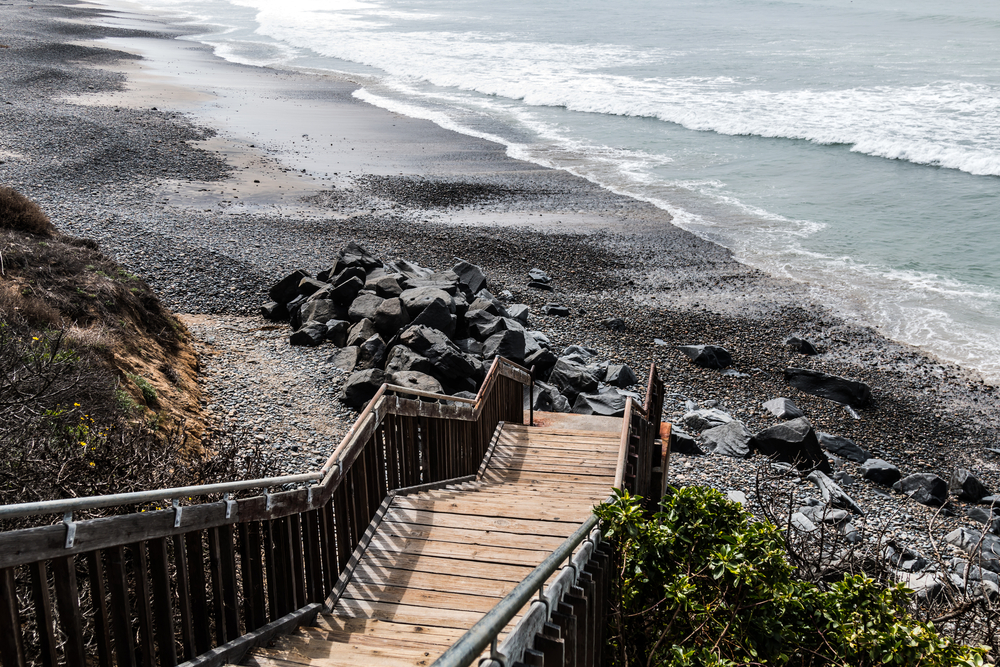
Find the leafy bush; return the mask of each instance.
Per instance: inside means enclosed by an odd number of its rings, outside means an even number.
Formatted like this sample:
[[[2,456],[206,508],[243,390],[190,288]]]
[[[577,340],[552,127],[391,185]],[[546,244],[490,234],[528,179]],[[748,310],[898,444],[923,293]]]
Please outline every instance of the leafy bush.
[[[908,591],[899,584],[887,588],[864,576],[846,576],[823,591],[812,583],[797,579],[785,556],[783,533],[771,523],[757,521],[740,506],[713,489],[690,487],[675,491],[662,505],[662,511],[653,515],[643,510],[638,499],[620,491],[616,499],[597,508],[608,538],[615,544],[620,576],[611,620],[608,656],[617,665],[725,666],[736,665],[841,665],[855,667],[882,665],[983,665],[986,649],[961,646],[938,634],[932,624],[915,621],[907,611]]]
[[[156,390],[148,380],[136,374],[129,374],[129,378],[139,389],[147,406],[153,407],[158,405],[158,395]]]

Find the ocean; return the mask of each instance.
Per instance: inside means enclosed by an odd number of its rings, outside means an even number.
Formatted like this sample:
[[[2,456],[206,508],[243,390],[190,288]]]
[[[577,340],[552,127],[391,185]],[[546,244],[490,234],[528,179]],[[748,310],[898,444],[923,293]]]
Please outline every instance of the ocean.
[[[874,4],[844,0],[627,0],[620,2],[523,0],[143,0],[139,4],[184,21],[223,59],[253,65],[346,73],[363,84],[356,96],[366,102],[504,144],[511,156],[575,173],[613,191],[642,199],[670,212],[677,225],[732,249],[741,262],[808,284],[816,298],[847,318],[873,325],[884,334],[1000,381],[1000,4],[962,0],[883,0]]]

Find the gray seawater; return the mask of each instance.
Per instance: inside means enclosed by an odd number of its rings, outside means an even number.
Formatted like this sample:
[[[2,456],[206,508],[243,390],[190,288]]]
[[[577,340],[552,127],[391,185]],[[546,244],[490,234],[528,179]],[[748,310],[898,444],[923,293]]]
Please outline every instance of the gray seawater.
[[[733,249],[742,262],[813,285],[816,296],[846,315],[877,326],[884,334],[1000,379],[1000,4],[970,1],[886,0],[874,4],[841,0],[635,0],[623,2],[516,0],[500,3],[470,0],[141,0],[143,5],[203,27],[193,39],[211,44],[220,57],[253,65],[346,72],[365,81],[357,96],[371,103],[504,143],[512,156],[571,171],[611,189],[649,201],[673,213],[676,224]]]

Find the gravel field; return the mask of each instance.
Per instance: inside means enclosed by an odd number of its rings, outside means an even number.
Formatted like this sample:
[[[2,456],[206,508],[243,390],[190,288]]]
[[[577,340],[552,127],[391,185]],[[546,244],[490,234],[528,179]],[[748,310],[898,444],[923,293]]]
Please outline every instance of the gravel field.
[[[844,436],[908,472],[935,472],[947,479],[956,465],[971,469],[993,490],[1000,490],[1000,457],[988,449],[1000,447],[997,390],[973,374],[888,340],[861,324],[848,322],[810,299],[806,287],[765,275],[736,262],[728,251],[670,225],[668,215],[646,204],[615,195],[571,175],[516,162],[494,149],[489,153],[455,152],[446,171],[431,161],[399,176],[373,172],[327,175],[295,205],[305,212],[294,216],[236,202],[234,163],[203,146],[217,134],[193,116],[164,109],[69,103],[64,95],[111,94],[125,90],[125,75],[108,67],[135,60],[134,55],[74,42],[103,37],[167,37],[167,31],[133,31],[66,21],[91,17],[97,11],[45,2],[9,4],[2,34],[4,65],[0,70],[0,180],[39,202],[62,232],[98,239],[103,250],[149,282],[184,319],[199,342],[208,409],[218,428],[241,429],[272,448],[285,472],[317,466],[338,442],[355,415],[335,399],[344,377],[325,363],[333,348],[291,348],[286,327],[275,327],[256,315],[270,284],[295,267],[317,272],[352,239],[383,259],[402,257],[435,269],[449,268],[455,256],[483,266],[494,294],[507,290],[532,308],[531,327],[549,335],[557,347],[578,343],[598,349],[601,360],[627,362],[641,375],[655,361],[667,383],[665,418],[679,420],[686,402],[715,401],[754,432],[778,422],[760,404],[781,395],[795,400],[818,430]],[[919,550],[929,550],[925,528],[934,511],[861,479],[854,463],[843,467],[859,481],[845,489],[867,511]],[[862,380],[871,386],[877,403],[854,418],[839,405],[796,391],[784,382],[783,369],[795,365]],[[671,478],[678,484],[707,484],[752,495],[756,461],[674,455]],[[733,352],[735,376],[693,366],[675,350],[676,344],[719,344]],[[555,294],[528,289],[527,269],[540,267],[554,277]],[[818,356],[804,357],[782,343],[790,335],[809,337],[821,350]],[[264,174],[291,180],[294,165],[270,156]],[[539,316],[541,306],[550,300],[565,303],[573,313],[566,319]],[[958,525],[974,526],[956,502],[936,534]],[[441,142],[444,133],[420,121],[396,120]],[[624,318],[626,331],[614,334],[600,324],[607,316]],[[801,497],[818,495],[811,483],[800,484]],[[456,175],[463,160],[469,176]]]

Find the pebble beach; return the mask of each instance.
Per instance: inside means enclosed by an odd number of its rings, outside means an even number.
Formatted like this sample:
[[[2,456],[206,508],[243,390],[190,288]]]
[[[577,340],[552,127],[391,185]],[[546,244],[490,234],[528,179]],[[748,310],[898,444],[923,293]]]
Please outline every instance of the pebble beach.
[[[333,347],[290,347],[287,329],[259,317],[268,287],[293,269],[320,270],[351,240],[382,258],[402,258],[442,271],[461,258],[483,267],[494,295],[508,290],[512,302],[530,305],[531,328],[545,333],[557,349],[576,344],[596,349],[600,360],[631,365],[642,379],[653,362],[667,385],[664,419],[678,423],[692,405],[723,409],[755,432],[779,423],[761,404],[776,397],[792,398],[817,430],[849,438],[878,458],[895,463],[903,473],[932,472],[947,480],[956,467],[968,468],[994,492],[1000,492],[1000,403],[997,389],[976,374],[881,336],[863,322],[847,321],[826,307],[807,286],[762,273],[737,262],[729,251],[670,224],[669,214],[646,203],[611,193],[579,177],[509,158],[501,146],[371,106],[351,97],[357,83],[328,75],[282,72],[224,62],[203,46],[180,40],[185,28],[132,8],[46,2],[6,4],[0,38],[0,181],[37,201],[63,233],[96,239],[104,252],[147,281],[189,328],[200,356],[205,410],[214,429],[243,433],[271,452],[282,472],[301,472],[318,466],[340,441],[357,414],[336,400],[346,376],[328,363]],[[856,481],[844,487],[871,520],[920,552],[932,551],[927,525],[937,537],[959,526],[982,528],[965,515],[966,503],[954,500],[944,512],[862,479],[856,463],[833,462]],[[669,474],[674,485],[707,484],[753,498],[758,460],[675,454]],[[852,414],[842,406],[786,385],[783,370],[794,365],[859,380],[871,386],[875,406]],[[697,367],[675,349],[684,344],[715,344],[732,352],[734,374]],[[528,270],[538,267],[553,277],[554,293],[528,288]],[[805,357],[783,343],[790,335],[811,339],[821,354]],[[541,315],[542,304],[558,300],[572,311],[566,318]],[[794,490],[803,503],[819,492],[803,481]],[[601,323],[608,318],[623,318],[625,331],[611,331]]]

